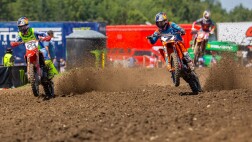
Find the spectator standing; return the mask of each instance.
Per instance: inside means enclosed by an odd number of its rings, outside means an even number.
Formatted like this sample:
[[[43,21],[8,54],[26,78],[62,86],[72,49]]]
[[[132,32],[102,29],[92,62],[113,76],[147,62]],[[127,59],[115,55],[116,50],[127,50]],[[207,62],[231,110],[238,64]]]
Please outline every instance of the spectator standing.
[[[53,40],[54,36],[54,34],[52,30],[49,30],[47,33],[49,37],[50,35],[51,39],[50,41],[44,41],[43,44],[46,49],[48,53],[49,58],[53,61],[53,59],[55,59],[56,58],[55,53],[55,44]]]
[[[12,74],[12,66],[14,66],[14,58],[12,54],[13,52],[11,48],[7,48],[6,51],[5,55],[4,56],[3,63],[4,61],[4,67],[8,67],[9,72],[8,81],[8,88],[15,88],[13,84],[12,77],[13,79]]]
[[[3,60],[5,68],[6,67],[10,67],[14,66],[14,58],[12,54],[13,52],[11,48],[7,48],[6,51],[5,55],[4,56],[4,60]]]
[[[60,71],[61,73],[65,71],[66,63],[64,59],[62,57],[60,60]]]

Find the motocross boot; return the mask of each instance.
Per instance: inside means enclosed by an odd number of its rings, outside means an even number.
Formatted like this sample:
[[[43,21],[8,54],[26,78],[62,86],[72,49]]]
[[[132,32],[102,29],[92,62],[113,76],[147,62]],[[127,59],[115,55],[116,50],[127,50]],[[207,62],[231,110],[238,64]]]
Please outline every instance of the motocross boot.
[[[46,81],[47,77],[47,68],[45,66],[41,66],[41,73],[42,71],[41,81],[42,83]]]
[[[183,52],[185,61],[186,61],[189,68],[193,71],[194,69],[195,68],[193,63],[188,53],[189,52]]]

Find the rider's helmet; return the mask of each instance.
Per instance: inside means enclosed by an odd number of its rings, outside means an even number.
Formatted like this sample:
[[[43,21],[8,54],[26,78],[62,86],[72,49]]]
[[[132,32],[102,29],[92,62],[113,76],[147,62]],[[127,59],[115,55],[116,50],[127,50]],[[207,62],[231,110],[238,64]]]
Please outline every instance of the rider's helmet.
[[[19,31],[23,33],[26,33],[27,29],[28,31],[29,25],[28,18],[26,17],[22,17],[18,19],[17,23]]]
[[[156,13],[155,20],[157,27],[161,28],[159,29],[163,29],[168,28],[166,27],[170,25],[169,24],[168,19],[166,13],[160,12],[157,14]]]
[[[210,11],[206,10],[205,10],[203,13],[203,19],[206,20],[210,19],[210,14],[211,16]]]
[[[6,51],[6,53],[8,53],[12,54],[13,51],[12,48],[7,48]]]

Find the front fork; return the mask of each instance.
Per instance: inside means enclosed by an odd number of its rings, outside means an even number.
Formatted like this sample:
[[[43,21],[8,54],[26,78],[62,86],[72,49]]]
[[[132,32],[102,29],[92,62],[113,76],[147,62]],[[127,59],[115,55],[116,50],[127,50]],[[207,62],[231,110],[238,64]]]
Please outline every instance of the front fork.
[[[36,55],[37,58],[36,63],[36,69],[38,76],[39,80],[41,77],[41,72],[39,58],[39,52],[37,52]]]
[[[36,62],[35,66],[36,70],[36,71],[38,75],[39,80],[41,77],[41,71],[39,61],[39,53],[36,53],[36,59],[37,57]],[[30,63],[30,59],[31,58],[27,57],[27,76],[29,80],[30,78],[30,68],[31,70],[30,66],[31,62]]]
[[[169,63],[169,58],[168,55],[169,57],[167,49],[165,45],[163,45],[164,54],[166,65],[170,64]]]
[[[168,51],[167,52],[167,47],[166,46],[168,45],[163,45],[164,55],[166,63],[167,66],[170,62]],[[173,51],[176,55],[177,53],[177,51],[175,50],[177,50],[175,46],[177,45],[172,45],[173,49]]]
[[[29,81],[30,79],[30,59],[31,58],[27,57],[27,77]]]
[[[200,42],[196,42],[195,47],[194,49],[198,49],[196,50],[198,51],[195,50],[194,53],[195,54],[199,54],[199,57],[202,57],[204,54],[207,44],[207,41],[209,41],[205,39]],[[199,48],[196,47],[197,45],[198,47]]]

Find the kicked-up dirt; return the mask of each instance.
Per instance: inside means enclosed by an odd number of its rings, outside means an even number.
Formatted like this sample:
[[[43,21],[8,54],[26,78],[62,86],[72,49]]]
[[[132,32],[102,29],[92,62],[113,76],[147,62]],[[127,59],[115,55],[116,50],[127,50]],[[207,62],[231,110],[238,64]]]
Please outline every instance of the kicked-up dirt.
[[[180,87],[174,87],[171,82],[170,75],[165,69],[85,69],[75,69],[62,74],[54,79],[56,93],[56,97],[52,99],[44,101],[42,97],[34,97],[32,93],[29,85],[14,89],[0,91],[0,140],[6,142],[15,142],[24,141],[28,142],[37,141],[46,142],[51,141],[60,142],[64,141],[68,142],[89,141],[130,142],[128,141],[141,142],[151,141],[160,142],[217,142],[221,141],[228,142],[252,142],[252,69],[217,66],[211,69],[207,68],[200,68],[196,70],[204,90],[205,91],[197,95],[192,95],[188,85],[182,81]]]

